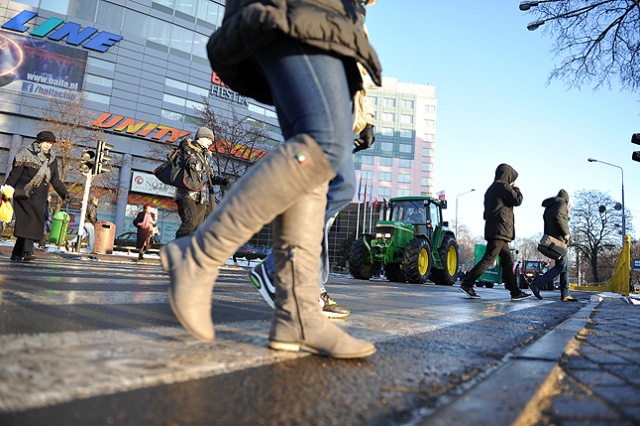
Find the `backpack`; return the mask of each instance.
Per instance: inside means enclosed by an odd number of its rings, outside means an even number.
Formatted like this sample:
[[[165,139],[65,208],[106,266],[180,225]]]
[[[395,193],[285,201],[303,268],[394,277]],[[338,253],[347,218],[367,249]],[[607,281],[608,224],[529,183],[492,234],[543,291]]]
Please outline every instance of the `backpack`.
[[[186,166],[185,152],[179,148],[174,148],[168,155],[168,160],[156,168],[152,173],[162,182],[168,185],[187,190],[199,192],[205,188],[207,181],[203,178],[201,174]]]

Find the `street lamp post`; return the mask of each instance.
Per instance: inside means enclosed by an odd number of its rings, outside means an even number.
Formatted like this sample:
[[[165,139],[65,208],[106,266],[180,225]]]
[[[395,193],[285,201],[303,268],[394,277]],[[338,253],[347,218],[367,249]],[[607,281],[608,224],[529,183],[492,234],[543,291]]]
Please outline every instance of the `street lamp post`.
[[[460,194],[456,196],[456,202],[455,221],[455,233],[457,239],[458,233],[458,199],[460,196],[468,194],[475,191],[475,189],[472,189],[468,191]]]
[[[620,169],[621,173],[621,177],[622,185],[621,184],[622,192],[622,231],[622,243],[624,244],[626,233],[626,225],[625,208],[624,185],[624,177],[623,168],[619,166],[592,158],[588,158],[588,162],[597,162],[611,166]]]
[[[569,18],[576,17],[588,10],[593,9],[594,5],[588,5],[583,7],[556,15],[548,18],[539,20],[532,22],[527,25],[527,29],[530,31],[534,31],[547,22],[553,20],[561,18]],[[549,3],[556,2],[562,0],[541,0],[537,1],[522,1],[519,5],[519,9],[522,11],[528,11],[533,7],[537,6],[541,3]]]

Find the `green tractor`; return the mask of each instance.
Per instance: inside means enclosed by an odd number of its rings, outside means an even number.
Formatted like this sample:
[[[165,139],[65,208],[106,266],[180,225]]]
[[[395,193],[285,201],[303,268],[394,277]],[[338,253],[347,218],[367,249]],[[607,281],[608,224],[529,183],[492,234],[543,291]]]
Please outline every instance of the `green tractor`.
[[[409,196],[390,199],[389,205],[384,207],[383,215],[385,219],[376,223],[374,234],[364,234],[352,244],[349,257],[349,267],[353,278],[369,280],[374,274],[381,274],[383,267],[387,278],[393,282],[425,283],[429,278],[435,283],[441,285],[451,285],[455,282],[458,270],[458,245],[454,234],[442,217],[442,210],[446,209],[447,201],[427,196]]]

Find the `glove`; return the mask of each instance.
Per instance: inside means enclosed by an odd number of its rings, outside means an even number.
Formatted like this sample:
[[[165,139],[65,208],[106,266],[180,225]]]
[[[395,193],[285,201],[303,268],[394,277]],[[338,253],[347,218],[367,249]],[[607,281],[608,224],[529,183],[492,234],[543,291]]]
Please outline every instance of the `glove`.
[[[373,131],[373,125],[367,124],[364,129],[360,133],[359,137],[354,140],[355,149],[354,147],[353,152],[354,153],[370,148],[375,141],[375,137]]]
[[[7,201],[12,198],[15,190],[12,186],[8,185],[4,185],[0,186],[0,192],[2,195],[2,199],[3,201]]]

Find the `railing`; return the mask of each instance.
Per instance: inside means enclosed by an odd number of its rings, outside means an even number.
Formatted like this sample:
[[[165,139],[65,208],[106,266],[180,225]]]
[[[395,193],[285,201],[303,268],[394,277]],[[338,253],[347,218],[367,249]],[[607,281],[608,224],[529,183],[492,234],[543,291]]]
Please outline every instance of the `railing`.
[[[588,286],[571,284],[570,286],[571,290],[602,292],[612,292],[627,296],[629,295],[630,283],[630,236],[626,235],[618,263],[616,267],[613,275],[608,281],[592,284]]]

